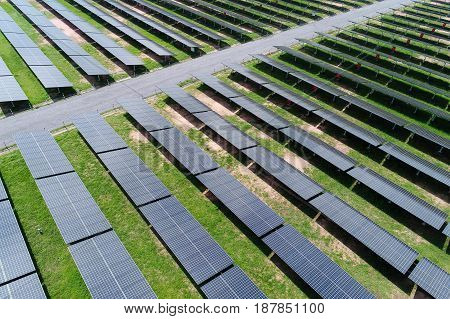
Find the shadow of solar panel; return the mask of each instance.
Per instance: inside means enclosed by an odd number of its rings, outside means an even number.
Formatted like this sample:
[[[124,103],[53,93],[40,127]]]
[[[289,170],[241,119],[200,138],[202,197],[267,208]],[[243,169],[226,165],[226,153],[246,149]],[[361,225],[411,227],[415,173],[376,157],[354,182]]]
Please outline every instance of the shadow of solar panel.
[[[157,298],[153,291],[114,231],[110,231],[105,233],[75,244],[68,247],[70,252],[86,284],[91,295],[95,299],[153,299]]]
[[[190,113],[205,112],[210,111],[210,109],[202,103],[186,92],[181,88],[175,85],[168,86],[160,86],[159,89],[173,100],[178,104],[185,109]]]
[[[35,271],[35,268],[30,256],[28,249],[12,208],[9,201],[2,201],[0,204],[0,262],[1,269],[0,274],[0,285],[4,283]]]
[[[200,284],[233,264],[233,261],[186,209],[173,197],[169,197],[141,207],[139,209],[158,234],[197,284]]]
[[[313,111],[321,108],[319,105],[311,101],[296,94],[289,90],[284,88],[277,84],[269,83],[270,84],[265,84],[264,87],[265,88],[271,91],[277,95],[282,97],[288,101],[290,103],[292,103],[305,110],[306,111]]]
[[[450,148],[450,140],[422,128],[417,125],[413,124],[408,124],[405,128],[412,133],[421,137],[425,139],[429,142],[435,144],[437,144],[439,147],[448,151]]]
[[[34,178],[37,179],[49,176],[61,174],[74,171],[72,166],[52,136],[49,132],[43,131],[39,132],[26,132],[20,133],[15,136],[15,139],[19,149],[22,154],[29,169]]]
[[[375,297],[350,276],[341,268],[290,225],[286,225],[263,238],[263,240],[293,271],[315,291],[323,298],[328,299],[371,299]]]
[[[447,217],[447,214],[436,208],[397,185],[371,170],[365,167],[356,167],[347,172],[348,174],[389,201],[395,204],[403,209],[436,229],[440,229],[446,221]]]
[[[211,111],[212,112],[207,112],[197,113],[193,115],[202,122],[217,134],[227,141],[236,148],[240,150],[258,145],[256,141],[224,119],[216,113]]]
[[[379,148],[391,156],[404,163],[410,166],[420,172],[450,187],[450,173],[447,171],[415,155],[399,147],[392,143],[389,142],[385,144],[380,146]]]
[[[99,154],[101,160],[128,196],[136,206],[140,206],[171,195],[170,193],[164,185],[146,165],[130,148]]]
[[[405,274],[415,261],[418,255],[418,253],[382,228],[338,198],[329,193],[325,193],[309,202],[310,204],[371,250],[403,274]]]
[[[37,46],[26,34],[22,33],[4,33],[4,35],[8,40],[14,48],[37,48]]]
[[[31,66],[40,65],[49,66],[47,65],[52,65],[52,63],[44,53],[38,48],[18,48],[16,49],[19,55],[20,55],[27,65]]]
[[[69,57],[83,70],[84,73],[91,76],[109,75],[109,71],[104,67],[95,59],[91,56],[87,55],[81,56],[73,56],[73,55]]]
[[[233,71],[250,80],[254,82],[259,85],[263,85],[271,83],[272,82],[268,79],[260,75],[250,71],[250,70],[243,66],[239,64],[235,63],[226,63],[228,64],[224,64]]]
[[[53,88],[68,88],[73,86],[61,72],[53,65],[47,66],[30,66],[30,68],[39,80],[44,87],[48,89]]]
[[[268,298],[264,294],[238,266],[234,266],[217,277],[207,283],[201,287],[201,290],[208,299],[264,299]]]
[[[423,258],[415,267],[409,276],[410,279],[436,299],[450,299],[450,275],[442,269],[435,264],[430,261],[426,258]]]
[[[35,273],[12,282],[6,285],[0,286],[0,299],[45,299],[47,298],[43,289],[40,281],[38,275]]]
[[[9,102],[24,101],[28,100],[27,96],[25,94],[19,84],[13,76],[4,76],[0,77],[0,102]]]
[[[321,193],[324,190],[320,186],[308,177],[292,166],[283,159],[279,157],[275,154],[261,146],[245,149],[243,153],[277,180],[291,191],[296,194],[302,199],[307,200]]]
[[[118,100],[118,104],[123,107],[136,122],[143,127],[146,131],[150,132],[158,130],[161,130],[174,127],[171,123],[170,123],[161,115],[155,110],[147,104],[147,102],[140,98],[125,98]]]
[[[221,81],[215,77],[209,74],[201,73],[197,73],[193,75],[195,78],[204,83],[204,84],[220,94],[225,97],[228,98],[238,97],[244,95],[230,87],[226,85]]]
[[[5,188],[1,179],[0,180],[0,201],[2,201],[8,199],[8,196]]]
[[[333,124],[360,139],[373,146],[377,147],[385,142],[385,140],[377,135],[353,123],[330,111],[323,109],[314,111],[314,113],[323,119]]]
[[[219,165],[207,154],[202,150],[192,141],[176,128],[173,128],[164,130],[151,132],[150,133],[156,140],[161,145],[184,167],[193,175],[199,174],[219,167]]]
[[[286,127],[290,126],[290,123],[281,117],[277,115],[263,106],[253,101],[246,97],[238,97],[236,98],[231,98],[230,100],[243,109],[265,123],[276,129],[286,128]]]
[[[330,164],[343,171],[345,171],[355,166],[356,162],[353,159],[337,150],[320,139],[297,127],[289,127],[284,129],[280,130],[280,132],[300,146],[305,148],[326,161]]]
[[[88,113],[77,118],[73,121],[80,133],[94,151],[96,154],[121,149],[129,147],[116,132],[103,118],[99,113]]]
[[[39,189],[66,244],[74,242],[110,229],[111,226],[77,174],[75,172],[62,175],[36,180]]]
[[[253,232],[256,236],[260,237],[284,223],[283,219],[244,186],[224,169],[220,168],[197,176],[198,180],[214,194],[235,216]]]

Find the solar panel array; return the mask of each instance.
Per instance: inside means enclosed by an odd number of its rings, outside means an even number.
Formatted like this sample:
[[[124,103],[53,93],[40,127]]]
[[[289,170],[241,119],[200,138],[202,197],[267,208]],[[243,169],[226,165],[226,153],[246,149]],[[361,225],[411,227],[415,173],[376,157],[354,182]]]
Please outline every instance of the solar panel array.
[[[57,1],[55,0],[43,0],[42,2],[46,4],[54,13],[70,23],[75,28],[88,37],[94,42],[125,65],[134,67],[144,65],[144,62],[138,57],[129,52],[89,23],[85,20],[74,13],[69,9]]]
[[[167,85],[165,86],[160,86],[159,89],[173,100],[178,104],[184,106],[182,107],[190,113],[206,112],[210,109],[207,107],[192,96],[176,85]]]
[[[68,88],[73,86],[66,78],[53,64],[38,47],[28,36],[14,21],[3,8],[0,8],[0,14],[5,17],[1,19],[3,22],[0,26],[0,30],[22,58],[41,83],[46,89],[58,88]],[[5,81],[10,81],[11,88],[12,90],[14,83],[13,85],[10,79]],[[20,50],[23,49],[31,49],[29,50]],[[19,94],[17,91],[15,94]]]
[[[338,198],[329,193],[325,193],[310,201],[310,204],[351,235],[403,274],[405,274],[418,257],[418,253],[369,219],[365,216]]]
[[[145,25],[152,30],[156,31],[170,39],[170,40],[180,44],[188,48],[192,51],[197,51],[200,47],[198,44],[164,26],[161,24],[152,20],[125,6],[114,0],[103,0],[102,5],[105,3],[119,12],[135,19],[141,23]]]
[[[27,101],[28,99],[19,84],[10,71],[0,56],[0,103],[11,102]],[[0,31],[2,28],[0,25]]]
[[[450,299],[450,274],[449,274],[427,259],[423,257],[413,270],[409,276],[410,279],[436,299]]]
[[[233,71],[250,80],[262,86],[262,85],[266,84],[271,83],[271,81],[264,77],[247,69],[247,68],[239,64],[235,63],[226,63],[228,64],[224,64]]]
[[[39,133],[19,133],[16,138],[17,144],[30,170],[52,216],[77,265],[80,272],[93,298],[155,298],[156,296],[123,246],[95,201],[49,132],[44,131]]]
[[[163,57],[170,57],[174,55],[171,52],[163,47],[157,43],[149,39],[145,36],[137,31],[129,27],[115,18],[86,1],[84,0],[73,0],[77,5],[92,15],[98,18],[105,23],[129,37],[131,39],[139,43],[144,47],[152,52],[158,56]]]
[[[209,74],[199,73],[197,73],[193,75],[196,79],[202,82],[212,89],[216,91],[222,95],[227,98],[232,98],[242,96],[242,94],[235,90],[227,86],[222,82],[215,77],[214,77]]]
[[[196,175],[197,180],[203,184],[220,202],[248,228],[252,231],[253,234],[262,239],[269,237],[268,233],[272,232],[284,224],[284,220],[229,173],[214,162],[217,166]],[[319,250],[316,247],[316,252],[320,261],[328,260],[326,267],[333,270],[332,274],[338,278],[345,278],[345,282],[340,280],[335,287],[332,287],[332,291],[336,293],[341,290],[348,291],[349,295],[356,297],[374,297],[336,264],[335,264]],[[160,131],[148,132],[162,144],[175,158],[189,155],[193,159],[200,155],[193,155],[191,150],[180,146],[192,142],[186,138],[180,141],[175,153],[171,146],[166,147],[167,143],[161,142],[161,137],[165,132],[176,137],[183,134],[175,128],[171,128]],[[202,153],[202,156],[209,157],[206,153],[199,149],[196,152]],[[315,265],[321,269],[324,263]],[[223,293],[219,290],[215,289],[219,296]],[[318,289],[315,284],[313,288]],[[205,289],[205,294],[209,292]],[[341,284],[346,286],[340,287]]]
[[[112,149],[100,152],[96,152],[99,158],[122,188],[125,193],[139,210],[148,222],[195,282],[199,285],[233,266],[233,261],[196,220],[169,191],[157,177],[135,153],[128,147],[124,149]],[[121,139],[98,113],[87,116],[96,120],[90,122],[91,128],[96,127],[100,134],[107,132],[109,137],[116,141]],[[80,124],[76,119],[75,126],[83,128],[79,131],[94,151],[97,139],[90,134],[90,130],[86,131],[85,123]],[[139,116],[145,116],[145,112],[141,109],[146,105],[144,100],[134,99],[130,100],[123,100],[124,104],[130,105],[132,109],[140,107]],[[245,275],[240,280],[245,282],[250,280]]]
[[[447,139],[441,136],[424,129],[421,127],[415,124],[410,124],[405,127],[405,128],[413,134],[413,138],[415,134],[416,135],[424,139],[429,143],[437,145],[440,151],[444,150],[449,151],[450,149],[450,141]]]
[[[347,172],[349,175],[372,190],[388,200],[421,220],[434,228],[439,230],[443,225],[447,218],[447,214],[436,208],[402,188],[367,168],[363,167],[356,167]]]
[[[41,12],[33,7],[27,0],[8,0],[34,24],[36,28],[40,29],[46,36],[49,39],[88,75],[95,76],[107,75],[109,74],[108,70],[89,54],[85,50],[59,29],[51,23],[49,19]],[[47,57],[39,55],[34,52],[38,49],[30,49],[29,56],[33,59]],[[26,54],[23,59],[30,65],[32,65],[28,60]],[[47,62],[41,62],[40,65]]]
[[[343,270],[290,225],[286,225],[264,237],[263,241],[300,277],[323,298],[330,299],[371,299],[375,297],[356,281],[355,281]]]
[[[0,275],[0,299],[34,299],[36,298],[43,299],[47,298],[45,294],[37,274],[36,270],[26,243],[2,181],[0,178]]]

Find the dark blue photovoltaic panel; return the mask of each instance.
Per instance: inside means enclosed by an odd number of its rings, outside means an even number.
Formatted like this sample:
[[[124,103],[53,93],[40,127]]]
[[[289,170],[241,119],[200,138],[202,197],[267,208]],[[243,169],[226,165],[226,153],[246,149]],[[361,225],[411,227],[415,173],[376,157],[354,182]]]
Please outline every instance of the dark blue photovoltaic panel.
[[[243,153],[292,192],[294,193],[304,200],[308,200],[322,192],[324,190],[320,186],[304,174],[292,166],[283,159],[279,157],[275,154],[261,146],[245,149]]]
[[[264,87],[277,95],[282,97],[286,100],[289,105],[294,104],[299,107],[307,111],[313,111],[322,108],[317,104],[308,99],[296,94],[293,92],[277,84],[274,83],[264,84]]]
[[[13,210],[9,201],[5,200],[5,201],[0,202],[0,285],[4,283],[35,271],[35,268],[30,255],[26,244]]]
[[[413,124],[408,124],[410,125],[405,126],[406,129],[415,135],[419,136],[424,139],[428,142],[430,143],[437,144],[439,148],[440,148],[444,149],[448,151],[450,148],[450,140],[441,136],[431,132],[417,125]]]
[[[447,214],[424,201],[397,185],[371,170],[364,167],[356,167],[347,172],[348,174],[386,199],[402,208],[406,211],[438,230],[442,227],[447,218]]]
[[[74,124],[96,154],[129,147],[114,130],[103,118],[99,113],[91,113],[90,114],[86,114],[74,120]]]
[[[244,186],[224,169],[219,167],[219,169],[198,175],[197,178],[225,206],[244,224],[257,236],[260,237],[284,223],[283,219]]]
[[[410,279],[436,299],[450,299],[450,275],[442,269],[424,257],[415,267],[409,276]]]
[[[234,264],[232,260],[197,221],[179,202],[175,197],[169,197],[141,207],[139,209],[158,234],[197,284],[200,284]]]
[[[443,231],[444,232],[442,233],[448,237],[450,237],[450,224],[447,224]]]
[[[69,246],[69,250],[87,286],[92,298],[97,299],[153,299],[157,298],[154,292],[129,254],[114,231],[110,231],[105,233]]]
[[[123,107],[134,120],[148,132],[149,132],[171,128],[174,126],[169,122],[153,108],[148,105],[146,101],[140,98],[124,98],[118,100],[118,104]]]
[[[295,273],[323,298],[328,299],[371,299],[375,297],[350,276],[341,268],[290,225],[286,225],[264,237],[263,240]]]
[[[190,113],[205,112],[210,111],[210,109],[202,103],[186,92],[181,88],[175,85],[169,86],[163,86],[159,87],[163,93],[167,95],[178,104],[185,109]]]
[[[200,287],[201,290],[208,299],[264,299],[268,298],[264,294],[238,266],[234,266],[217,277]]]
[[[402,273],[405,274],[416,260],[418,253],[414,250],[402,242],[343,201],[329,193],[325,193],[313,199],[310,204],[375,253]]]
[[[75,172],[36,180],[39,189],[66,244],[74,242],[110,229],[111,226],[77,174]]]
[[[16,135],[15,138],[17,145],[31,173],[35,179],[66,173],[75,171],[74,169],[50,133],[46,131],[42,131],[38,132],[23,132]]]
[[[230,64],[224,64],[234,72],[252,81],[257,84],[262,85],[267,84],[272,82],[268,79],[262,76],[251,71],[245,67],[239,64],[234,63]]]
[[[355,166],[356,162],[353,159],[339,151],[313,135],[297,127],[290,127],[280,130],[280,132],[290,139],[295,142],[298,146],[306,148],[314,154],[320,157],[326,161],[330,164],[343,171],[346,171],[351,168]]]
[[[140,206],[168,196],[171,194],[164,185],[139,157],[130,149],[125,149],[99,154],[99,157],[103,163],[126,194],[136,206]]]
[[[207,154],[202,150],[193,142],[176,128],[172,128],[165,130],[150,132],[153,138],[160,144],[182,165],[193,175],[199,174],[219,167],[219,165]]]
[[[218,93],[227,98],[231,98],[240,96],[244,95],[240,93],[227,85],[215,77],[210,74],[204,73],[197,73],[193,75],[196,79],[202,82],[207,86]]]
[[[0,299],[47,299],[41,283],[37,274],[35,273],[22,278],[5,285],[0,286]]]

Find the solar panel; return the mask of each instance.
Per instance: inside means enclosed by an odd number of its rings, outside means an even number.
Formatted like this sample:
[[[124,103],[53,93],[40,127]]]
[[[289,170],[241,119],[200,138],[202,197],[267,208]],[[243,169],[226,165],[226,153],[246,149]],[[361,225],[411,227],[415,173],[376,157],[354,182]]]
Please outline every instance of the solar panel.
[[[447,224],[443,231],[444,232],[442,233],[448,237],[450,237],[450,224]]]
[[[29,99],[27,97],[25,94],[19,84],[13,76],[2,76],[0,79],[0,103],[7,102],[25,101]]]
[[[41,65],[48,66],[46,65],[51,65],[52,63],[44,53],[38,48],[17,48],[16,50],[25,62],[26,64],[30,66]]]
[[[88,75],[92,76],[107,75],[109,74],[109,71],[104,68],[97,60],[91,56],[70,56],[71,60],[79,67],[80,67],[82,71]]]
[[[47,299],[38,276],[36,273],[35,273],[19,279],[2,286],[0,286],[0,299]]]
[[[17,34],[23,33],[23,30],[16,24],[10,21],[1,21],[0,19],[0,30],[5,33],[19,33]],[[1,11],[0,13],[1,15]]]
[[[28,18],[32,23],[33,24],[38,27],[54,27],[54,25],[44,16],[29,16]]]
[[[128,196],[137,207],[171,195],[170,193],[164,185],[139,157],[130,149],[125,149],[99,154],[99,157],[103,163]]]
[[[193,75],[196,79],[202,82],[210,88],[216,92],[227,98],[231,98],[240,96],[244,95],[242,94],[230,87],[226,85],[215,77],[209,74],[201,73],[197,73]]]
[[[344,91],[337,87],[333,86],[321,81],[321,80],[310,76],[304,73],[300,72],[297,71],[291,68],[292,72],[289,74],[297,80],[305,82],[311,85],[314,89],[317,88],[333,96],[333,98],[336,97],[341,97],[341,98],[348,95],[348,93]]]
[[[88,114],[84,114],[73,121],[80,133],[94,151],[96,154],[121,149],[129,147],[116,132],[103,118],[99,113],[90,113]]]
[[[271,83],[272,82],[268,79],[262,76],[251,71],[239,64],[235,63],[226,63],[228,64],[224,64],[234,72],[237,73],[242,76],[249,80],[250,80],[259,85],[263,85]]]
[[[268,109],[262,105],[255,102],[246,97],[238,97],[229,99],[238,106],[265,123],[278,130],[290,126],[289,122]]]
[[[418,256],[417,252],[399,240],[394,236],[340,199],[329,193],[325,193],[310,201],[310,204],[367,247],[403,274],[405,274],[415,261]]]
[[[107,230],[111,228],[111,226],[77,174],[75,172],[36,180],[39,189],[66,244],[72,243]]]
[[[450,275],[442,269],[427,259],[423,257],[413,270],[409,276],[410,279],[436,299],[450,299]]]
[[[72,58],[72,57],[79,56],[85,56],[85,52],[79,45],[75,43],[70,40],[54,40],[53,43],[58,47],[65,53]]]
[[[236,148],[240,150],[252,147],[257,145],[256,141],[224,119],[221,116],[214,112],[203,112],[194,114],[195,117],[201,121],[208,127],[217,134]]]
[[[121,47],[115,47],[111,48],[105,48],[106,52],[107,51],[115,57],[124,64],[128,66],[139,66],[144,65],[144,62],[138,57],[134,55],[125,49]]]
[[[71,87],[73,86],[65,77],[55,66],[51,65],[45,66],[30,66],[30,68],[39,80],[44,87],[48,89],[53,88],[58,88]]]
[[[262,62],[266,64],[272,68],[273,71],[275,69],[282,72],[286,74],[286,75],[291,73],[295,71],[295,70],[281,62],[278,62],[262,54],[251,55],[255,58],[261,62]]]
[[[238,266],[235,266],[224,272],[217,277],[207,283],[200,288],[208,299],[264,299],[268,298],[264,294]]]
[[[391,143],[387,143],[378,147],[391,156],[415,169],[420,172],[450,187],[450,174],[448,171],[441,168],[427,161],[422,158],[403,149]]]
[[[124,108],[132,118],[142,126],[145,130],[149,132],[171,128],[174,126],[170,123],[154,109],[148,105],[146,101],[140,98],[124,98],[118,100],[118,104]]]
[[[289,127],[279,131],[285,135],[285,136],[295,142],[298,146],[303,147],[307,149],[314,154],[320,157],[326,161],[340,170],[345,171],[355,166],[356,162],[353,159],[339,151],[313,135],[297,127]]]
[[[245,225],[257,236],[260,237],[272,230],[283,224],[283,219],[244,186],[224,169],[219,167],[219,169],[196,176],[200,182],[226,207]]]
[[[426,140],[430,143],[438,145],[439,147],[448,151],[450,148],[450,143],[449,139],[448,139],[424,129],[417,125],[413,124],[410,124],[404,127],[406,129],[415,135],[416,135]]]
[[[226,253],[184,207],[173,197],[169,197],[139,208],[142,213],[158,234],[197,284],[200,284],[229,267],[233,264],[232,260]]]
[[[278,256],[282,260],[304,281],[316,292],[323,298],[328,299],[371,299],[375,297],[350,276],[341,268],[302,235],[293,227],[286,225],[263,238],[264,243],[268,245]]]
[[[37,46],[26,34],[22,33],[4,33],[4,35],[8,40],[13,47],[16,48],[37,48]]]
[[[308,112],[320,109],[322,108],[319,105],[301,96],[296,94],[289,90],[284,88],[281,85],[269,83],[264,85],[264,87],[272,92],[277,95],[287,100],[288,104],[294,104]]]
[[[260,146],[244,150],[243,153],[286,187],[301,198],[307,200],[321,193],[324,190],[320,186],[304,174],[279,157],[275,154],[261,146]]]
[[[150,132],[150,133],[173,157],[193,175],[199,174],[219,167],[219,165],[207,154],[197,146],[197,145],[175,128],[165,130]]]
[[[371,145],[377,147],[384,143],[385,141],[384,139],[373,133],[347,120],[333,112],[328,110],[321,109],[313,112],[326,121],[338,127]]]
[[[1,179],[0,177],[0,201],[2,201],[8,199],[8,196],[5,188]]]
[[[209,108],[179,87],[175,85],[168,86],[160,86],[159,89],[173,100],[178,104],[185,109],[190,113],[205,112],[210,110]]]
[[[404,209],[405,210],[436,229],[440,229],[446,220],[448,215],[434,207],[421,199],[415,196],[406,190],[388,180],[369,169],[364,167],[356,167],[347,172],[348,174],[389,201]]]
[[[91,295],[95,299],[153,299],[157,298],[153,291],[114,231],[110,231],[105,233],[69,246],[69,250],[86,284]]]
[[[72,166],[50,133],[46,131],[42,131],[40,132],[24,132],[20,133],[15,136],[16,142],[21,153],[31,173],[35,179],[72,172],[74,171]]]
[[[48,27],[41,26],[40,28],[45,35],[51,40],[67,40],[71,38],[68,38],[61,30],[54,26]]]
[[[5,201],[0,202],[0,261],[1,268],[0,275],[0,285],[35,271],[35,268],[31,258],[26,244],[13,210],[9,201],[5,200]]]

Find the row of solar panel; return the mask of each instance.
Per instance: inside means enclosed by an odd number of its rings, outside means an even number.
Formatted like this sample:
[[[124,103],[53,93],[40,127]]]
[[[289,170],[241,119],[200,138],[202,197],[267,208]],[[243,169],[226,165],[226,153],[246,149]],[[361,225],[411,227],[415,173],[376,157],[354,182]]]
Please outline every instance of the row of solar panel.
[[[66,78],[53,64],[48,58],[29,37],[1,7],[0,10],[0,30],[16,51],[22,58],[44,87],[48,89],[55,88],[63,88],[72,87],[72,85]]]
[[[24,92],[15,78],[1,57],[0,58],[0,103],[13,102],[26,101],[28,99]],[[0,21],[1,25],[4,21]]]
[[[89,54],[80,46],[72,40],[59,29],[51,23],[49,19],[41,12],[34,7],[26,0],[8,0],[14,4],[16,8],[32,22],[35,27],[43,32],[46,36],[49,39],[77,65],[81,68],[82,71],[88,75],[96,76],[107,75],[109,74],[108,70]],[[30,52],[29,59],[37,59],[33,52]],[[47,59],[39,61],[43,64]]]
[[[125,65],[134,67],[144,65],[144,62],[138,57],[129,52],[92,25],[82,18],[74,13],[62,4],[55,0],[43,0],[42,2],[52,10],[57,16],[61,17],[86,36],[103,49],[116,58]]]
[[[233,261],[208,233],[169,191],[150,169],[146,165],[126,144],[123,140],[99,114],[89,114],[76,119],[74,123],[85,140],[120,186],[131,201],[142,214],[187,272],[208,298],[264,298],[264,295],[242,271],[239,267],[233,265]],[[132,110],[142,108],[143,100],[122,100],[121,105]],[[216,277],[209,282],[207,288],[202,287],[204,283],[214,277]],[[213,283],[226,280],[226,285]],[[228,277],[229,272],[233,274],[234,281]]]
[[[334,113],[323,109],[317,104],[293,94],[279,85],[272,83],[267,79],[261,80],[262,77],[239,65],[229,65],[233,70],[250,80],[262,86],[272,92],[284,98],[288,101],[302,108],[308,112],[312,112],[335,126],[343,129],[347,132],[367,143],[378,148],[407,165],[428,176],[440,183],[446,186],[450,186],[450,175],[446,171],[427,161],[390,143],[388,143],[382,138],[360,127]],[[348,103],[352,106],[363,109],[393,124],[406,128],[432,140],[440,146],[448,150],[450,147],[449,141],[434,134],[426,134],[427,131],[414,125],[405,126],[407,122],[364,101],[354,96],[348,95],[344,92],[325,83],[301,73],[285,65],[271,59],[265,56],[258,55],[257,58],[264,63],[269,65],[274,68],[304,81]]]
[[[294,169],[283,160],[264,148],[256,145],[256,141],[250,140],[254,142],[247,148],[238,149],[283,184],[291,191],[307,201],[318,211],[322,213],[400,272],[405,275],[415,262],[419,254],[413,249],[402,242],[359,212],[337,197],[324,191],[316,184],[305,183],[303,176],[298,176],[298,171]],[[450,275],[431,262],[426,272],[429,278],[424,278],[424,273],[417,274],[420,270],[422,263],[427,259],[422,259],[418,266],[414,268],[410,278],[438,299],[448,295],[448,286],[447,281]],[[234,140],[240,131],[233,126],[237,132],[228,136],[220,133],[222,127],[232,126],[213,111],[206,112],[192,113],[195,117],[232,144],[238,144]],[[223,96],[234,97],[240,94],[216,78],[205,74],[195,76]],[[289,265],[300,261],[292,259],[292,251],[285,251],[286,247],[278,247],[280,251],[279,256]],[[268,245],[273,244],[276,248],[276,243],[283,235],[270,236],[263,239]],[[280,232],[289,236],[293,236],[294,228],[290,229],[284,226]],[[249,137],[244,134],[241,138],[245,140]],[[177,92],[176,98],[180,98],[181,92]],[[221,123],[220,129],[215,126]],[[286,129],[296,129],[294,126]],[[208,173],[199,175],[200,178]]]
[[[125,248],[98,206],[64,154],[49,132],[43,131],[32,133],[19,133],[16,137],[17,144],[55,222],[71,254],[90,293],[93,298],[112,299],[118,298],[123,299],[130,298],[137,299],[156,298],[155,294]]]
[[[277,131],[300,145],[301,147],[305,147],[325,160],[332,165],[344,170],[347,174],[388,200],[438,230],[446,223],[447,215],[443,212],[371,170],[362,166],[354,167],[357,163],[347,156],[336,149],[332,150],[323,143],[318,142],[313,145],[307,145],[312,141],[318,141],[313,137],[309,138],[310,134],[299,129],[289,127]],[[378,145],[381,145],[384,140],[369,132],[340,117],[336,114],[327,110],[321,108],[312,112],[348,132],[352,132],[367,141],[370,136],[372,140],[379,140]],[[415,156],[408,156],[409,164],[414,163],[414,168],[419,170],[425,174],[429,174],[433,177],[437,175],[439,179],[448,183],[449,176],[447,172]],[[273,125],[274,121],[278,116],[257,103],[253,102],[254,109],[251,113],[268,125],[278,129]],[[397,155],[400,160],[404,158],[395,152],[400,150],[405,151],[390,143],[386,143],[379,147],[392,156]],[[259,78],[254,76],[249,70],[242,71],[240,66],[234,67],[235,71],[250,79],[253,78],[261,82]],[[246,104],[238,104],[238,106],[246,110]],[[283,119],[285,126],[291,124]],[[219,92],[220,88],[216,86],[215,90]],[[237,101],[231,97],[230,101]],[[258,109],[264,110],[260,114]],[[277,88],[273,84],[272,89]],[[265,117],[260,115],[265,113]],[[227,90],[226,94],[231,93]],[[247,100],[249,98],[241,97]],[[266,87],[265,83],[262,87]],[[326,153],[324,148],[327,148]]]
[[[1,178],[0,179],[0,263],[1,267],[0,278],[0,299],[45,299],[46,297],[25,241],[22,233]]]
[[[290,258],[285,260],[288,265],[321,296],[325,298],[373,298],[371,294],[298,232],[290,226],[284,226],[284,220],[217,163],[176,128],[170,128],[156,131],[154,124],[149,134],[173,156],[178,162],[192,174],[230,211],[259,238],[263,239],[291,228],[291,235],[276,241],[271,247],[283,259],[283,247],[297,247],[289,252]],[[194,115],[202,118],[210,113],[208,108],[179,87],[174,86],[161,88],[168,96]],[[320,192],[313,182],[292,168],[289,173],[294,175],[293,179],[285,173],[284,177],[290,179],[289,184],[293,182],[298,184],[297,190],[307,193]],[[143,126],[147,124],[149,118],[160,118],[163,126],[165,121],[162,116],[147,107],[142,107],[138,112],[131,110],[130,114],[138,123],[143,122]],[[331,268],[334,272],[331,280],[326,272]],[[283,164],[279,158],[273,158],[279,165]],[[301,260],[305,263],[301,265],[295,262]],[[313,189],[307,190],[302,183]],[[314,269],[314,271],[305,271],[305,268]],[[256,147],[250,147],[245,150],[250,151]],[[295,177],[301,178],[300,181],[294,181]],[[304,251],[308,251],[307,256],[304,255]],[[152,113],[148,118],[146,113]]]

